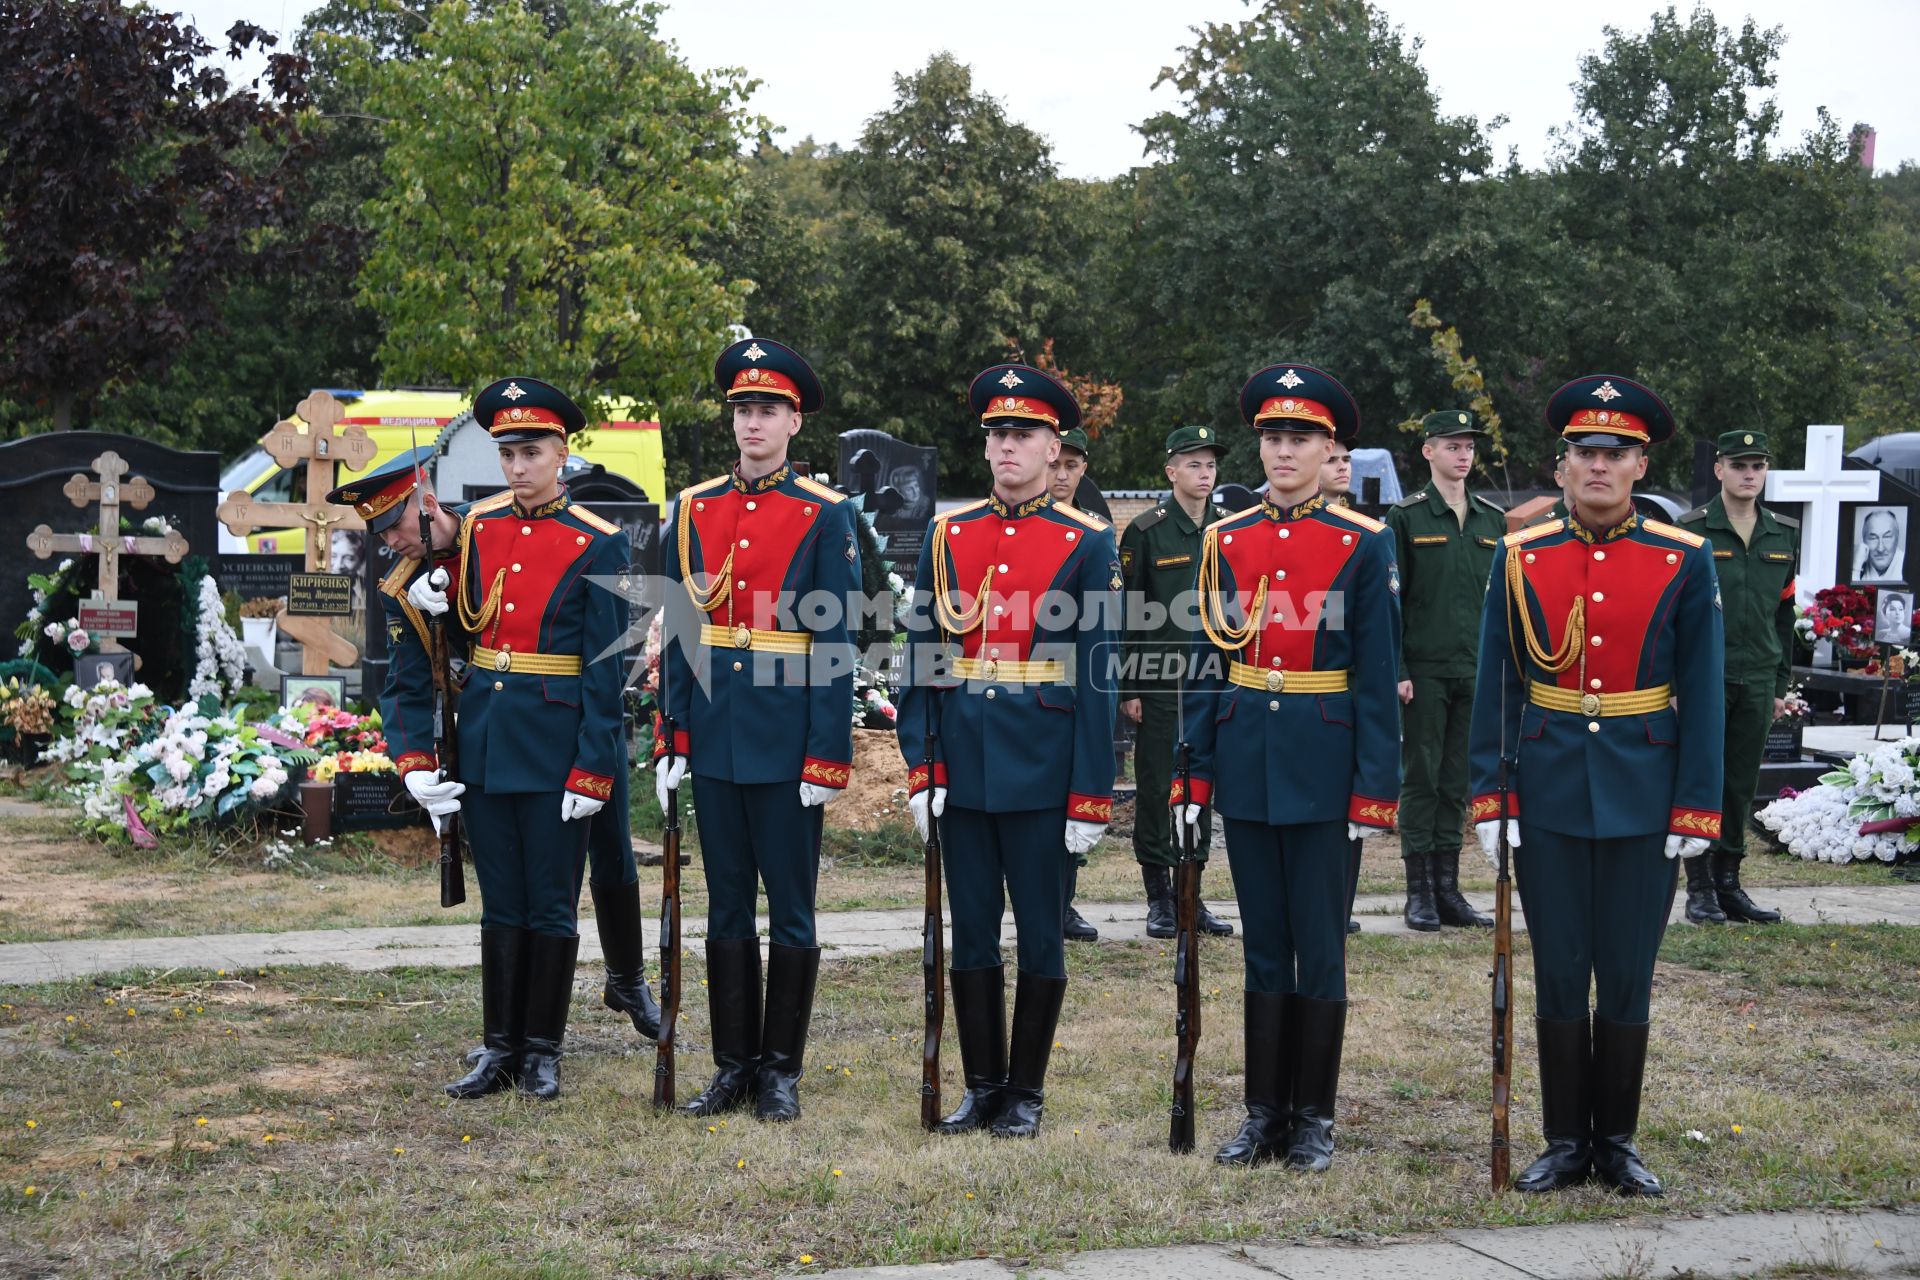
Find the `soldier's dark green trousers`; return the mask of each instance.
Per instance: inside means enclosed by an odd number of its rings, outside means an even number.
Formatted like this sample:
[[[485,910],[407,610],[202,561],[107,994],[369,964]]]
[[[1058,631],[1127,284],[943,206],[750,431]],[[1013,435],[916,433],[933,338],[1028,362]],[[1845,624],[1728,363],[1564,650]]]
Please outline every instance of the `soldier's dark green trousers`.
[[[633,884],[637,879],[637,869],[630,837],[628,778],[631,771],[623,767],[615,777],[613,795],[601,811],[591,819],[588,846],[590,883],[603,889]]]
[[[1589,1012],[1589,989],[1593,990],[1592,1014],[1617,1023],[1648,1022],[1652,974],[1675,891],[1677,861],[1664,857],[1665,833],[1610,839],[1592,839],[1534,828],[1521,818],[1521,843],[1513,849],[1514,868],[1534,959],[1537,1017],[1556,1020],[1585,1019]]]
[[[1223,818],[1230,869],[1241,916],[1246,968],[1246,991],[1301,995],[1325,1001],[1345,1001],[1346,883],[1349,848],[1345,820],[1281,826]]]
[[[1178,851],[1173,844],[1169,802],[1176,763],[1180,713],[1178,692],[1169,690],[1139,693],[1142,709],[1134,746],[1136,790],[1133,847],[1137,861],[1142,865],[1172,868],[1178,864]],[[1202,815],[1202,827],[1197,844],[1199,861],[1205,864],[1211,839],[1212,817],[1210,808]]]
[[[490,794],[470,785],[462,801],[462,817],[468,836],[482,900],[483,929],[521,929],[564,937],[575,937],[581,882],[586,860],[590,821],[561,821],[562,792]]]
[[[1064,848],[1065,808],[990,814],[949,804],[940,820],[944,869],[952,924],[951,967],[957,971],[1001,966],[1000,924],[1010,899],[1017,932],[1017,966],[1022,971],[1039,977],[1066,978],[1062,923],[1066,902],[1066,883],[1072,863]]]
[[[1770,677],[1758,681],[1726,683],[1724,769],[1724,791],[1722,809],[1722,835],[1715,848],[1720,852],[1737,856],[1744,855],[1745,837],[1758,784],[1766,737],[1773,722],[1773,684]]]
[[[823,806],[806,807],[800,803],[797,782],[739,784],[698,774],[690,775],[701,839],[701,859],[708,891],[708,941],[736,941],[757,937],[756,908],[759,888],[764,884],[768,903],[770,942],[790,948],[810,949],[816,946],[815,913],[819,856],[823,827]]]
[[[1412,676],[1415,697],[1401,708],[1403,771],[1398,817],[1403,855],[1456,852],[1461,849],[1468,788],[1468,736],[1475,691],[1475,677]]]

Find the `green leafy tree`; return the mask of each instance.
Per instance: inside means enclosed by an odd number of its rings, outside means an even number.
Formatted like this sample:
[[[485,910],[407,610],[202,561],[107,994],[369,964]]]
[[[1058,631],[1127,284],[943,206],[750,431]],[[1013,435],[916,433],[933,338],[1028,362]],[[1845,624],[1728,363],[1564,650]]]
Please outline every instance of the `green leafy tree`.
[[[1862,391],[1853,444],[1891,433],[1920,429],[1920,167],[1907,163],[1874,181],[1879,213],[1873,243],[1879,266],[1878,301],[1861,351]]]
[[[735,217],[745,84],[732,73],[695,74],[656,35],[656,9],[622,0],[561,0],[538,12],[516,3],[477,4],[446,0],[433,8],[418,39],[421,57],[361,62],[362,110],[382,121],[384,191],[364,209],[374,240],[359,278],[360,296],[386,326],[378,356],[384,376],[395,382],[442,381],[471,389],[506,371],[530,371],[590,400],[628,394],[669,410],[704,395],[711,359],[739,314],[744,287],[725,278],[701,247]]]

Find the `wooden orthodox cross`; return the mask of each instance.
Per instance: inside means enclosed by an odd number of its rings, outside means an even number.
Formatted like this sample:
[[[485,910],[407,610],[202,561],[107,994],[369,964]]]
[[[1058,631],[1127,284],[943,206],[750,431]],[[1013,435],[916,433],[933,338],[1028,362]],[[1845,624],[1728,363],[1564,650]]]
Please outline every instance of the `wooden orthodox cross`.
[[[364,522],[349,508],[324,502],[324,495],[336,486],[336,463],[356,472],[370,463],[378,449],[363,427],[354,423],[335,433],[346,411],[327,391],[315,391],[296,407],[307,427],[304,431],[293,421],[280,421],[259,442],[281,467],[289,470],[305,462],[305,502],[295,503],[259,503],[243,490],[230,492],[215,513],[233,534],[242,538],[255,529],[307,526],[305,568],[310,574],[330,571],[332,531],[365,529]],[[358,660],[358,649],[332,632],[326,617],[295,617],[282,612],[278,628],[303,645],[303,675],[324,675],[331,665],[350,666]]]
[[[98,555],[98,584],[93,599],[110,603],[118,601],[119,560],[122,555],[160,556],[170,563],[179,563],[189,548],[184,536],[169,527],[164,536],[132,536],[121,533],[121,504],[142,510],[156,497],[153,487],[138,475],[122,482],[130,466],[115,453],[109,450],[91,462],[97,480],[83,473],[74,473],[62,490],[77,509],[99,503],[98,533],[54,534],[48,525],[40,524],[28,535],[27,546],[41,560],[59,551]],[[103,652],[125,652],[124,647],[112,636],[102,636],[99,642]]]

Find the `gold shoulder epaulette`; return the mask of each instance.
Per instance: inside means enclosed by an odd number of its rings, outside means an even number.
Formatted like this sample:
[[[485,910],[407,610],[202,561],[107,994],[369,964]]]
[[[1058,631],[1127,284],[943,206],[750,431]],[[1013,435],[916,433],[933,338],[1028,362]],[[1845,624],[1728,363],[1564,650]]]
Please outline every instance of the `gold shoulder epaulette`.
[[[1541,524],[1529,526],[1504,536],[1503,544],[1508,547],[1514,547],[1543,536],[1563,530],[1566,522],[1562,519],[1554,519]]]
[[[1706,539],[1702,536],[1663,521],[1648,519],[1643,522],[1643,527],[1650,531],[1673,539],[1695,548],[1705,545]]]
[[[960,515],[972,512],[988,505],[988,500],[983,498],[940,514],[935,517],[935,523],[945,523]]]
[[[467,512],[469,516],[487,513],[503,508],[511,504],[513,496],[509,490],[477,500],[468,506]]]
[[[604,518],[577,504],[570,504],[568,510],[579,519],[593,528],[605,534],[616,534],[621,532],[620,526]]]
[[[1068,503],[1056,502],[1053,509],[1093,530],[1104,530],[1109,527],[1106,522],[1091,514],[1080,510]]]
[[[817,497],[826,505],[833,505],[847,500],[846,495],[831,487],[808,476],[796,474],[793,478],[797,485]]]
[[[379,589],[382,593],[398,599],[404,598],[412,571],[418,567],[417,562],[402,558],[397,558],[395,566],[380,582]]]
[[[688,486],[681,491],[679,497],[683,499],[692,496],[703,496],[709,487],[729,481],[730,477],[726,473]]]
[[[1261,514],[1264,504],[1257,504],[1251,507],[1227,514],[1207,527],[1209,533],[1218,526],[1249,516]]]
[[[1381,532],[1387,529],[1387,525],[1383,522],[1351,508],[1343,506],[1328,505],[1324,508],[1327,512],[1357,525],[1371,532]]]

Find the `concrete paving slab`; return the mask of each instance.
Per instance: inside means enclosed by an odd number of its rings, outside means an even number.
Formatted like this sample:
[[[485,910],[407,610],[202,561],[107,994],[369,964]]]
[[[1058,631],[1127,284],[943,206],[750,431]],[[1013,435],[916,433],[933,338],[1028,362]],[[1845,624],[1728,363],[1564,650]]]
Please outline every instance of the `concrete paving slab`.
[[[990,1260],[968,1260],[959,1262],[910,1265],[895,1265],[839,1270],[822,1273],[805,1273],[809,1280],[927,1280],[1010,1280],[1013,1273],[999,1262]]]
[[[1096,1251],[1075,1256],[1058,1268],[1024,1271],[1022,1280],[1171,1280],[1273,1280],[1271,1273],[1258,1265],[1230,1256],[1226,1250],[1211,1246]]]
[[[1659,1275],[1692,1270],[1703,1276],[1743,1275],[1796,1263],[1813,1263],[1837,1272],[1883,1273],[1920,1264],[1920,1221],[1893,1213],[1855,1214],[1751,1214],[1735,1218],[1675,1219],[1663,1222],[1657,1253]]]
[[[1245,1252],[1251,1260],[1289,1280],[1531,1280],[1530,1274],[1458,1244],[1433,1241],[1418,1241],[1377,1246],[1346,1245],[1246,1246]]]

